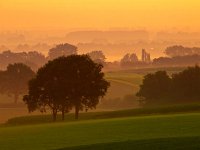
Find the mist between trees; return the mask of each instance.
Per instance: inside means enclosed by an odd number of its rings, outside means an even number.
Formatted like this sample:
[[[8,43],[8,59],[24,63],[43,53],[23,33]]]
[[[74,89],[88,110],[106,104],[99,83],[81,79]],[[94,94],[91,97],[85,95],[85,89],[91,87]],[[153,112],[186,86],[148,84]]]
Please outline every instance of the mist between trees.
[[[86,55],[78,55],[78,48],[70,44],[67,43],[58,45],[51,49],[50,49],[47,57],[37,51],[14,53],[10,51],[5,51],[0,54],[0,67],[3,71],[0,72],[0,90],[1,94],[13,95],[15,99],[15,103],[17,103],[19,96],[28,93],[24,98],[30,112],[38,109],[42,112],[44,112],[48,109],[52,109],[54,121],[58,112],[62,112],[64,120],[64,114],[75,108],[76,119],[78,116],[79,111],[84,109],[87,111],[89,108],[94,109],[99,102],[99,99],[105,95],[110,84],[104,79],[104,75],[101,69],[107,70],[115,68],[119,69],[126,68],[136,68],[140,67],[144,68],[148,67],[167,66],[186,66],[187,64],[192,65],[200,61],[199,48],[188,48],[181,46],[175,46],[169,47],[164,51],[169,57],[163,57],[151,60],[150,54],[146,50],[142,49],[142,57],[140,60],[135,53],[125,54],[119,62],[107,62],[106,57],[101,50],[92,51]],[[197,101],[198,97],[197,93],[199,88],[196,84],[200,82],[190,74],[181,78],[182,74],[174,74],[170,76],[165,72],[160,71],[153,74],[146,75],[137,95],[140,99],[140,104],[145,105],[186,102]],[[67,55],[68,58],[74,57],[74,61],[70,60],[71,65],[75,64],[74,68],[64,68],[70,64],[60,67],[62,60],[59,65],[59,57],[64,59]],[[72,75],[66,78],[70,81],[64,81],[64,77],[59,77],[63,80],[58,81],[56,70],[64,76],[64,74]],[[116,107],[132,104],[129,97],[124,98],[126,104],[122,103],[115,103]],[[80,70],[88,70],[88,72],[83,71],[84,78],[83,76],[80,81],[76,75],[80,73]],[[82,90],[70,86],[75,86],[79,88],[84,85],[86,86],[85,80],[88,79],[88,87],[82,87]],[[83,59],[79,66],[74,62],[79,61],[78,57]],[[95,75],[99,80],[98,85],[94,84]],[[61,84],[66,82],[66,86],[60,87],[56,84]],[[86,73],[91,74],[91,78],[86,77]],[[113,105],[107,101],[104,101],[104,104]],[[33,78],[34,76],[35,78],[29,82],[29,89],[27,88],[29,80]],[[197,74],[199,68],[197,65],[195,68]],[[50,71],[47,75],[43,70]],[[58,99],[60,103],[53,102]],[[192,72],[190,67],[186,72],[188,71]],[[98,70],[96,74],[92,70]],[[91,89],[91,85],[97,85]],[[87,68],[93,66],[93,68],[89,69]],[[36,71],[36,76],[35,74],[32,70]],[[49,82],[45,81],[49,78]],[[61,89],[65,89],[63,93]],[[78,99],[75,95],[79,95]],[[133,99],[137,99],[132,95]],[[53,62],[57,63],[57,67],[54,63]],[[89,94],[94,94],[93,97]],[[117,102],[117,99],[112,100]],[[70,100],[76,100],[77,102],[72,101]],[[76,71],[72,70],[76,68]],[[45,85],[39,85],[43,83]],[[67,93],[70,95],[65,95]]]
[[[167,55],[165,56],[167,57],[161,57],[152,59],[151,56],[151,50],[149,50],[141,49],[142,54],[141,58],[139,58],[134,49],[129,49],[129,53],[125,53],[124,56],[121,56],[121,59],[116,61],[111,62],[107,60],[103,49],[101,50],[94,50],[90,52],[86,53],[86,54],[90,56],[92,60],[98,63],[100,63],[104,65],[104,70],[122,69],[133,68],[137,68],[158,67],[181,66],[185,66],[192,65],[200,63],[200,48],[196,47],[184,47],[180,45],[176,45],[174,46],[170,46],[163,50],[163,54]],[[26,64],[27,66],[31,67],[32,70],[36,71],[46,63],[49,61],[61,56],[67,56],[71,55],[78,54],[78,48],[77,46],[66,43],[62,44],[59,44],[49,50],[48,55],[46,56],[41,53],[36,51],[24,52],[13,52],[9,50],[1,52],[0,55],[0,68],[1,70],[5,70],[9,64],[20,63]]]

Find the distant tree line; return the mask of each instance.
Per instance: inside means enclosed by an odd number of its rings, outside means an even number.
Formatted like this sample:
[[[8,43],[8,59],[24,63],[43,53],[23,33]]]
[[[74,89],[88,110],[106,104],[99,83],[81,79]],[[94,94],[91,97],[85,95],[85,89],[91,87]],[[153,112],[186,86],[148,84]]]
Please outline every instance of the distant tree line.
[[[199,64],[200,62],[200,48],[196,47],[190,48],[177,45],[173,46],[171,46],[166,48],[164,52],[168,56],[166,57],[162,57],[156,58],[151,61],[150,54],[148,53],[144,50],[142,50],[142,54],[141,61],[135,53],[128,53],[123,56],[120,61],[111,62],[107,62],[106,60],[106,56],[104,54],[101,50],[95,50],[87,53],[91,58],[91,59],[97,63],[99,63],[103,64],[106,68],[110,68],[131,67],[135,68],[140,67],[147,67],[170,66],[186,66],[190,65]],[[35,71],[46,63],[50,60],[52,60],[61,56],[65,56],[74,55],[78,54],[78,47],[75,46],[67,43],[63,43],[65,44],[60,44],[50,49],[47,56],[43,55],[43,54],[36,51],[24,52],[19,52],[3,51],[0,55],[0,68],[1,70],[5,70],[8,65],[8,64],[21,63],[25,64],[30,67]]]
[[[9,64],[20,63],[21,63],[25,64],[29,66],[34,70],[36,70],[45,63],[46,63],[46,59],[44,55],[36,51],[26,52],[17,52],[5,51],[1,53],[0,54],[0,66],[1,70],[2,70],[6,69]]]
[[[193,48],[187,47],[186,47],[179,45],[174,45],[176,46],[171,46],[166,48],[164,52],[168,57],[163,57],[155,58],[152,63],[153,66],[185,66],[199,64],[200,62],[200,48],[196,47],[191,47]]]
[[[153,66],[186,66],[190,65],[191,66],[197,64],[199,64],[200,62],[200,55],[187,55],[185,56],[166,57],[162,57],[154,59],[152,63]]]
[[[25,65],[29,66],[35,71],[49,61],[62,56],[76,55],[78,51],[78,49],[76,46],[66,43],[64,44],[60,44],[50,49],[47,56],[43,55],[43,54],[36,51],[24,52],[13,52],[9,50],[8,51],[4,51],[1,53],[0,54],[0,68],[1,70],[5,70],[9,64],[20,63],[27,64]],[[106,58],[102,51],[95,51],[95,50],[87,54],[91,57],[91,59],[94,61],[100,63],[105,64],[105,60]],[[21,49],[24,50],[24,48]]]
[[[151,105],[171,104],[174,103],[190,103],[199,102],[200,98],[200,69],[199,65],[194,67],[190,67],[183,71],[179,73],[174,74],[171,76],[168,75],[166,71],[159,71],[155,73],[151,74],[147,74],[144,78],[143,82],[137,95],[140,99],[141,104],[148,106]]]
[[[188,47],[185,47],[181,45],[176,45],[168,47],[167,47],[164,52],[165,52],[166,55],[170,57],[184,56],[193,55],[200,55],[200,48],[198,47],[190,47],[192,48]]]
[[[167,56],[168,57],[161,57],[153,59],[153,61],[152,61],[149,59],[146,60],[148,61],[144,61],[144,56],[146,55],[148,59],[150,57],[148,53],[145,52],[147,51],[142,51],[142,60],[139,60],[136,54],[135,53],[129,54],[124,55],[120,62],[120,66],[125,67],[148,67],[173,66],[185,66],[199,64],[200,62],[200,48],[196,47],[191,47],[193,48],[188,47],[184,47],[180,45],[174,45],[176,46],[171,46],[166,48],[164,52]]]

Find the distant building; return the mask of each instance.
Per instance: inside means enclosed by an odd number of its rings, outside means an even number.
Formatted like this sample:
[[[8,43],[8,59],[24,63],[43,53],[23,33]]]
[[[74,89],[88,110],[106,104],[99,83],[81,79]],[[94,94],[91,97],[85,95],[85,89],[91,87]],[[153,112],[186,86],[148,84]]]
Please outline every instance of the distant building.
[[[145,49],[142,49],[142,62],[149,63],[151,62],[151,58],[150,53],[147,53]]]

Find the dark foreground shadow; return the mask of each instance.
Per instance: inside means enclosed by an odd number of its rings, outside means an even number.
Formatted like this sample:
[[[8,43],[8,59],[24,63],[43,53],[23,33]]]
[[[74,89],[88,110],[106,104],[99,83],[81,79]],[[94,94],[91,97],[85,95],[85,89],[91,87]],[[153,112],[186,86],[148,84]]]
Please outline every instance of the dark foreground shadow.
[[[109,143],[105,143],[90,145],[74,147],[71,147],[59,149],[60,150],[200,150],[200,137],[182,137],[180,138],[167,138],[157,139],[143,140],[131,141],[117,142]]]

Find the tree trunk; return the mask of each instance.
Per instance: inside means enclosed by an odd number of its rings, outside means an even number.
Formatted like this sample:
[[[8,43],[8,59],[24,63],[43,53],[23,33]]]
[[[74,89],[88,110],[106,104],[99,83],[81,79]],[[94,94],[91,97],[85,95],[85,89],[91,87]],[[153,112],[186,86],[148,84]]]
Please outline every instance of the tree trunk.
[[[55,109],[53,109],[53,121],[55,122],[57,118],[57,110]]]
[[[78,119],[79,117],[79,105],[76,105],[75,108],[75,119]]]
[[[62,109],[62,121],[66,120],[65,119],[65,111],[66,110]]]
[[[17,104],[19,96],[16,92],[14,95],[14,103]]]

